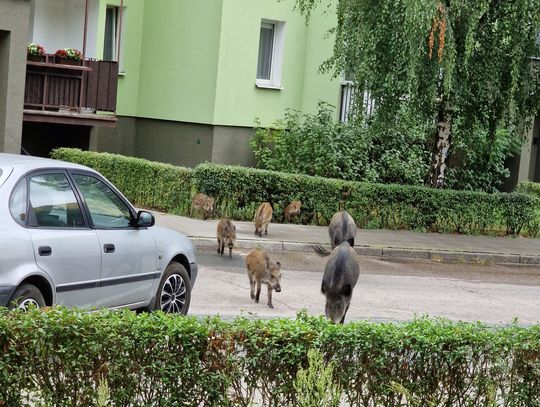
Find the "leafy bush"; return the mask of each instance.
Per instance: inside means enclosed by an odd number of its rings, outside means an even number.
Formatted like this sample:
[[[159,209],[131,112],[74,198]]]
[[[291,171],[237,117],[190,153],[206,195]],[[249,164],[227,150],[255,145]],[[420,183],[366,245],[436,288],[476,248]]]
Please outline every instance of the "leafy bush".
[[[517,192],[522,193],[530,194],[536,196],[539,200],[540,203],[540,183],[528,181],[521,181],[518,185],[516,189]]]
[[[191,202],[191,169],[155,162],[133,157],[128,157],[116,154],[91,152],[68,148],[57,148],[50,153],[52,158],[81,164],[92,168],[98,171],[106,177],[136,206],[147,207],[165,211],[173,211],[179,213],[187,213]]]
[[[515,193],[505,194],[493,194],[464,191],[431,189],[427,187],[355,182],[234,166],[217,165],[207,163],[199,165],[193,170],[107,153],[84,152],[76,149],[57,149],[52,154],[54,158],[75,162],[92,167],[106,176],[136,205],[184,214],[189,213],[192,193],[202,192],[216,198],[215,206],[219,215],[238,220],[252,220],[257,206],[264,201],[270,202],[274,209],[274,221],[283,222],[283,209],[292,199],[300,199],[302,203],[302,212],[297,221],[306,224],[327,224],[335,212],[344,209],[349,211],[359,226],[366,228],[383,228],[466,233],[506,232],[513,235],[526,232],[530,235],[538,234],[538,221],[534,211],[537,200],[531,195]]]
[[[386,122],[384,128],[375,125],[369,126],[362,122],[339,123],[335,121],[334,107],[324,102],[319,102],[317,114],[303,114],[297,110],[288,109],[283,120],[276,121],[271,128],[256,127],[255,134],[250,143],[259,167],[264,169],[348,180],[360,180],[370,182],[385,182],[421,185],[429,169],[429,153],[425,149],[425,129],[419,129],[410,119],[409,115],[403,114],[394,119],[394,123]]]
[[[217,318],[198,319],[154,313],[138,315],[130,311],[89,313],[74,309],[52,308],[42,311],[32,309],[28,312],[0,310],[0,405],[13,406],[47,405],[52,406],[95,406],[96,400],[118,406],[249,406],[255,396],[267,406],[298,406],[295,384],[299,370],[308,366],[308,352],[313,349],[323,355],[325,361],[339,367],[332,377],[333,384],[342,389],[344,401],[350,406],[403,405],[405,399],[415,400],[416,405],[531,406],[540,404],[540,326],[525,327],[513,326],[494,328],[479,324],[456,323],[440,320],[419,319],[405,324],[357,322],[334,326],[323,318],[299,314],[297,319],[223,321]]]
[[[510,234],[520,234],[534,219],[535,198],[525,194],[493,194],[465,191],[443,190],[421,187],[354,182],[240,167],[209,164],[201,164],[194,169],[193,179],[196,189],[216,197],[217,205],[223,215],[236,219],[251,220],[254,212],[260,202],[267,201],[273,205],[275,213],[274,220],[282,221],[282,209],[293,199],[300,199],[302,203],[302,212],[299,218],[302,223],[327,224],[334,213],[342,208],[349,211],[359,226],[373,228],[408,229],[468,233],[483,233],[499,229]]]

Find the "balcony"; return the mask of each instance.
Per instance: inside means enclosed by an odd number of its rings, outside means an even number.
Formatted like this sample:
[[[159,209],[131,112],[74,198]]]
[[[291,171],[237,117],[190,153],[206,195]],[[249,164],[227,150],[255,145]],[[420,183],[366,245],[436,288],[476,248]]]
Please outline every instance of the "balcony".
[[[27,60],[25,93],[24,98],[24,121],[83,125],[92,126],[114,127],[117,120],[116,115],[116,107],[118,72],[118,63],[111,61],[100,61],[88,59],[79,62],[60,60],[50,53],[38,61]]]

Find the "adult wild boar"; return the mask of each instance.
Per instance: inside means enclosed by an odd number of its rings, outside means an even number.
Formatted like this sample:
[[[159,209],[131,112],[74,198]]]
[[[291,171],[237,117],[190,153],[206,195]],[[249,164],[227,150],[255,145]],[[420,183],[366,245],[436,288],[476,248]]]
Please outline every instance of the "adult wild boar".
[[[343,323],[351,301],[353,290],[357,282],[359,275],[359,264],[354,249],[352,249],[348,242],[343,242],[332,251],[325,268],[321,287],[321,291],[326,297],[325,313],[326,317],[334,323]]]
[[[354,246],[355,238],[357,229],[353,218],[347,211],[341,211],[334,214],[331,219],[328,230],[332,249],[340,245],[341,243],[346,242],[352,247]],[[319,245],[315,245],[313,248],[315,252],[322,256],[328,256],[331,252]]]
[[[229,258],[232,258],[232,249],[233,249],[236,237],[236,228],[229,219],[221,219],[217,226],[217,241],[218,245],[217,249],[217,253],[223,256],[225,246],[229,247]]]
[[[202,193],[197,193],[192,199],[192,205],[190,213],[190,216],[193,216],[194,211],[197,210],[201,211],[203,215],[203,219],[205,220],[213,214],[214,208],[214,198],[206,195]]]
[[[259,300],[262,283],[266,283],[268,290],[268,300],[267,304],[269,308],[273,308],[272,299],[272,291],[281,292],[280,279],[281,281],[281,264],[278,262],[275,263],[271,262],[266,252],[261,249],[254,249],[246,258],[246,263],[248,276],[250,283],[250,296],[257,304]]]
[[[330,242],[333,249],[338,246],[343,242],[348,242],[351,247],[354,247],[354,242],[357,230],[355,222],[351,215],[346,211],[341,211],[336,213],[335,213],[331,219],[329,226],[329,230]]]
[[[254,222],[255,222],[255,235],[262,236],[262,231],[264,230],[266,236],[267,234],[268,225],[272,219],[273,211],[272,206],[267,202],[265,202],[260,205],[256,211]]]

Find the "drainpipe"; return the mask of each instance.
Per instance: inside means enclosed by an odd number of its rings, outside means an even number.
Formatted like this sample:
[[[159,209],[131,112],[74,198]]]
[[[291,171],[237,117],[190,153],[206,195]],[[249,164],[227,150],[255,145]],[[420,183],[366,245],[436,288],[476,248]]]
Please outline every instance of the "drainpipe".
[[[86,66],[86,60],[85,62],[86,56],[87,39],[88,19],[88,0],[85,0],[84,22],[83,37],[82,62],[83,60],[82,66]],[[83,71],[81,72],[80,91],[80,95],[79,102],[78,111],[80,114],[82,108],[84,92],[86,85],[87,73]]]
[[[85,0],[84,24],[83,39],[83,48],[82,52],[83,56],[83,60],[86,56],[87,37],[88,19],[88,0]]]
[[[116,60],[119,64],[120,53],[121,35],[122,31],[123,13],[123,8],[124,0],[120,0],[120,6],[118,19],[119,19],[117,27],[118,29],[117,41],[116,52]]]

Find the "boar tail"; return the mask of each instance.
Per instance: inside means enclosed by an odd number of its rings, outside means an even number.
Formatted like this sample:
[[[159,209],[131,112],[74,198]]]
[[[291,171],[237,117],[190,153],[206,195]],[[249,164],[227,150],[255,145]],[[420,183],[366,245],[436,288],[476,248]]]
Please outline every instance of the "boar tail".
[[[313,248],[313,249],[319,256],[324,257],[328,256],[331,252],[322,246],[320,245],[315,245],[311,247]]]

